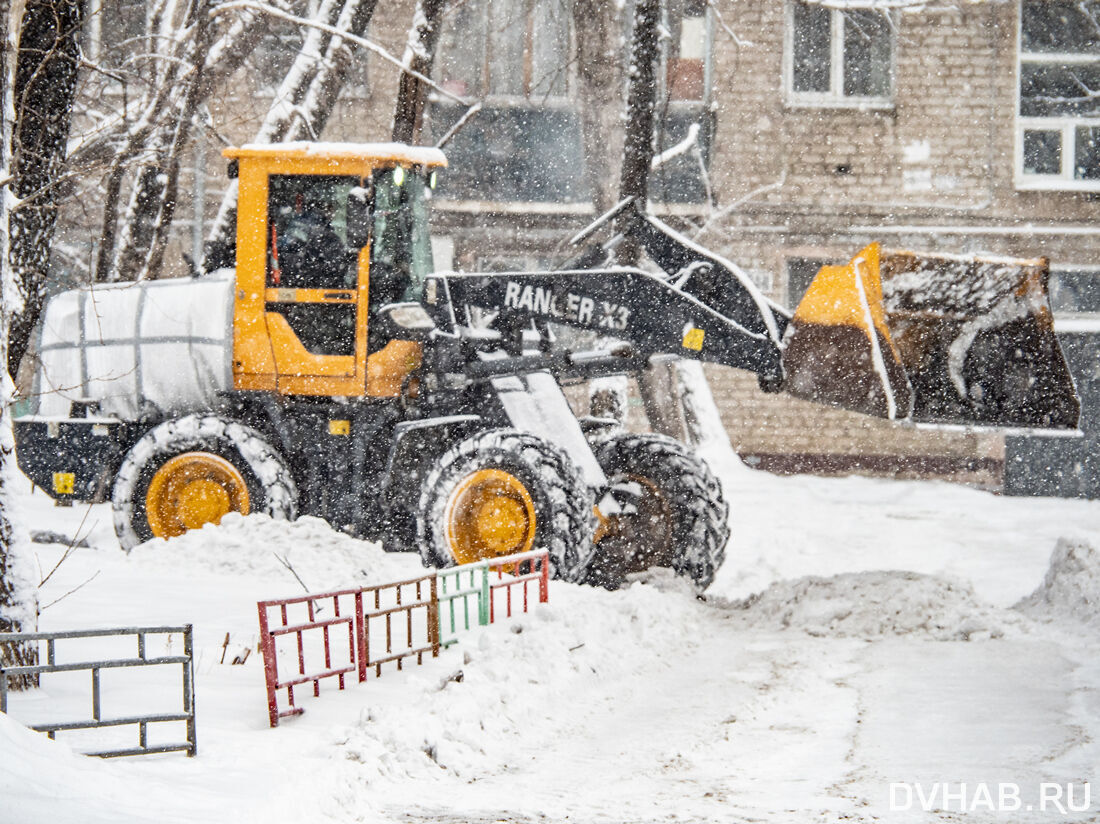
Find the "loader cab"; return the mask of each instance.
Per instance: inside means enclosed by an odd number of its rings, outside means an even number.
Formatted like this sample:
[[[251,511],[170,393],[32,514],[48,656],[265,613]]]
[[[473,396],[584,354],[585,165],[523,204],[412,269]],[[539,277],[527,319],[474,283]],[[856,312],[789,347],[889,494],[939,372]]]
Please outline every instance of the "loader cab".
[[[378,311],[387,304],[419,300],[425,276],[432,270],[426,189],[435,169],[447,162],[439,151],[393,145],[296,143],[246,147],[223,152],[235,162],[239,181],[233,371],[235,389],[272,391],[292,395],[392,397],[398,395],[407,375],[420,365],[420,346],[413,341],[396,339]]]

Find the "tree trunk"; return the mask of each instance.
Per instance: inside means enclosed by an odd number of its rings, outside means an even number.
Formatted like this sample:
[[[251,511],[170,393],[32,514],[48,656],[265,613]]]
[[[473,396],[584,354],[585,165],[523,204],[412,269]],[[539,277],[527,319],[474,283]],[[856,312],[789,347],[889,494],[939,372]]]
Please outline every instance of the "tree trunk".
[[[657,69],[660,52],[659,44],[660,0],[636,0],[635,13],[628,77],[628,95],[626,117],[626,130],[619,188],[620,199],[634,197],[637,208],[645,209],[648,195],[648,178],[654,152],[655,116],[657,92]],[[637,243],[627,238],[617,249],[617,262],[624,266],[637,264],[641,251]],[[631,219],[628,213],[624,213],[615,222],[620,232],[624,221]]]
[[[6,363],[9,374],[16,376],[46,295],[50,250],[55,228],[60,194],[55,185],[65,161],[77,81],[80,52],[78,41],[84,15],[84,0],[31,0],[26,5],[20,32],[14,83],[14,99],[17,115],[12,136],[12,165],[13,189],[22,202],[10,215],[10,258],[13,276],[23,292],[23,310],[12,318]]]
[[[596,215],[604,214],[617,202],[614,187],[614,158],[621,157],[623,149],[623,133],[620,104],[623,87],[623,53],[622,49],[623,13],[618,4],[600,0],[573,0],[573,14],[576,48],[576,67],[583,148],[587,177],[593,188],[592,196]]]
[[[318,139],[334,108],[346,78],[352,55],[351,46],[342,39],[311,28],[302,50],[282,82],[271,107],[253,142],[268,143],[307,138]],[[339,29],[361,38],[366,32],[378,0],[327,0],[320,12],[321,19]],[[235,240],[237,190],[235,180],[225,194],[210,233],[211,244],[222,249],[233,247]]]
[[[11,382],[6,373],[0,388],[0,632],[32,631],[36,628],[37,612],[36,594],[26,532],[12,517],[11,502],[14,482],[18,474],[13,465],[14,454],[11,415]],[[19,26],[12,21],[22,18],[21,3],[14,10],[10,0],[0,0],[0,168],[9,168],[11,131],[10,118],[14,59],[12,43]],[[5,186],[0,191],[0,325],[0,364],[8,363],[8,335],[13,312],[18,308],[20,300],[9,257],[9,223],[11,195]],[[37,650],[34,644],[0,644],[0,665],[29,665],[37,662]],[[11,687],[18,689],[34,685],[32,677],[9,682]]]
[[[405,53],[403,57],[403,66],[424,76],[430,76],[441,29],[441,18],[447,0],[417,0],[413,26],[410,30]],[[423,81],[408,71],[403,71],[400,77],[393,121],[392,139],[396,142],[410,144],[419,142],[421,135],[427,88]]]
[[[634,197],[637,208],[645,210],[648,196],[648,180],[654,154],[658,83],[660,0],[637,0],[630,59],[626,133],[620,181],[620,198]],[[697,446],[701,443],[701,433],[724,432],[708,385],[699,367],[672,356],[652,359],[650,367],[640,376],[639,389],[652,429]],[[617,262],[622,265],[636,265],[641,255],[640,246],[626,238],[617,249]],[[619,232],[631,217],[631,209],[616,221]],[[717,441],[728,444],[728,438],[719,437]]]
[[[663,355],[650,358],[649,367],[640,373],[638,382],[639,390],[647,418],[653,431],[669,436],[686,443],[693,443],[693,438],[682,402],[683,398],[678,371],[679,359],[676,355]]]

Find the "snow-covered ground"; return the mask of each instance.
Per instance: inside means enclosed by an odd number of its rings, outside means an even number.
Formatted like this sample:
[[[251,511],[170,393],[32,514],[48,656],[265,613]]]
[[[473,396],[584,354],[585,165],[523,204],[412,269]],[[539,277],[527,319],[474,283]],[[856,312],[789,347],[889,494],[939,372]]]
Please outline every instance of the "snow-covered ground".
[[[1006,498],[949,484],[861,479],[778,478],[731,464],[716,467],[731,502],[733,535],[726,564],[702,601],[682,582],[658,571],[615,593],[552,582],[550,603],[528,616],[474,632],[428,665],[302,700],[305,714],[268,729],[261,662],[254,650],[242,667],[228,662],[257,641],[255,601],[302,592],[281,555],[311,590],[407,578],[421,570],[415,555],[387,555],[309,518],[290,525],[254,517],[121,553],[105,507],[59,509],[40,493],[25,499],[31,527],[86,539],[42,587],[42,629],[195,623],[199,753],[103,761],[74,755],[61,736],[55,744],[0,715],[0,822],[366,822],[1027,821],[1095,820],[1100,810],[1100,783],[1086,811],[1072,812],[1067,804],[1084,805],[1084,782],[1100,782],[1100,660],[1093,654],[1100,629],[1100,502]],[[12,699],[13,718],[41,718],[56,704],[76,699],[79,685],[60,681]],[[105,684],[103,694],[151,700],[159,690]],[[37,545],[43,575],[65,551],[58,543]]]

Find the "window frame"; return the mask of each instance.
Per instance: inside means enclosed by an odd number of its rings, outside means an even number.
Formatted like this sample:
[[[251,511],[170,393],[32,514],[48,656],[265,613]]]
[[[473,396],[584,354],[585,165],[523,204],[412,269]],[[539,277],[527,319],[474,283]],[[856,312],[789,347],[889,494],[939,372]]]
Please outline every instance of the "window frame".
[[[478,82],[480,88],[469,89],[462,95],[483,101],[487,105],[515,108],[569,107],[573,102],[577,80],[576,70],[571,57],[574,45],[573,21],[569,17],[565,22],[566,27],[563,92],[548,91],[542,92],[533,87],[526,88],[522,94],[493,92],[492,45],[490,30],[492,11],[490,7],[491,0],[483,0],[484,4],[479,10],[485,25],[484,35],[480,42],[481,77]],[[529,74],[532,68],[535,31],[533,27],[536,23],[531,19],[532,5],[539,0],[515,0],[526,5],[522,54],[524,66],[524,86],[534,80]],[[445,61],[445,35],[438,46]],[[435,75],[434,80],[446,86],[445,79]],[[437,74],[438,69],[433,69],[433,75]],[[440,66],[441,60],[435,63]]]
[[[673,47],[671,40],[662,38],[659,61],[659,86],[661,97],[671,106],[695,107],[711,105],[713,98],[713,62],[715,38],[714,25],[714,12],[709,2],[704,5],[702,19],[703,27],[702,96],[697,98],[679,97],[672,97],[672,86],[669,77],[673,59],[681,59],[672,55]],[[661,25],[668,31],[672,31],[671,11],[667,0],[661,3]]]
[[[1100,64],[1100,55],[1081,52],[1025,52],[1023,38],[1023,7],[1028,0],[1019,0],[1016,6],[1016,70],[1014,96],[1014,186],[1019,191],[1071,191],[1094,192],[1100,191],[1100,179],[1088,180],[1078,179],[1073,175],[1076,159],[1076,129],[1080,127],[1100,128],[1100,112],[1093,116],[1059,115],[1047,117],[1021,116],[1021,84],[1024,64],[1046,63],[1055,65]],[[1024,172],[1024,136],[1027,131],[1060,132],[1060,170],[1058,174],[1037,174]]]
[[[896,27],[890,19],[888,11],[868,8],[881,14],[888,20],[890,49],[889,70],[889,92],[885,95],[877,96],[847,95],[843,94],[844,82],[844,29],[842,19],[845,9],[829,8],[830,16],[830,90],[826,92],[797,91],[793,88],[794,76],[794,9],[799,0],[789,0],[785,5],[783,61],[783,85],[786,104],[793,108],[880,110],[892,111],[895,107],[897,64],[897,36]]]

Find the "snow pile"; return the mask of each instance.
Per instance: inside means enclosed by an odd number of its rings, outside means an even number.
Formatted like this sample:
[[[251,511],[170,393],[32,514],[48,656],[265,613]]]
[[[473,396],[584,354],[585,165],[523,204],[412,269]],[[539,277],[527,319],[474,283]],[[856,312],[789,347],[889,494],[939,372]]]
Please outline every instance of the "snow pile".
[[[868,571],[824,577],[806,577],[776,582],[760,593],[728,605],[747,628],[773,630],[797,629],[813,636],[873,638],[887,636],[908,636],[942,640],[967,640],[1004,636],[1005,626],[1014,620],[978,598],[969,584],[929,575],[903,571]]]
[[[602,683],[639,677],[672,666],[657,651],[670,648],[694,649],[695,639],[706,636],[705,623],[711,610],[689,594],[683,598],[640,583],[614,593],[558,583],[550,604],[541,605],[532,613],[463,638],[458,650],[445,653],[455,663],[449,674],[429,680],[420,674],[408,674],[400,701],[378,700],[362,711],[358,723],[342,732],[335,741],[344,757],[362,766],[359,777],[365,785],[409,779],[416,781],[447,776],[466,782],[505,772],[532,761],[532,748],[559,735],[575,721],[561,709],[575,699],[578,710]]]
[[[1051,556],[1048,569],[1041,585],[1031,594],[1020,601],[1015,608],[1034,617],[1047,620],[1062,618],[1067,618],[1100,627],[1100,549],[1084,537],[1063,537],[1058,539]]]
[[[178,793],[178,784],[161,782],[146,775],[141,781],[132,780],[106,762],[77,755],[63,743],[51,741],[44,735],[30,730],[0,712],[0,819],[7,824],[19,824],[45,820],[99,824],[109,824],[113,822],[150,820],[150,811],[157,810],[155,820],[162,822],[180,822],[202,819],[203,813],[193,819],[166,811],[159,802],[164,796]],[[191,803],[190,813],[212,812],[205,800]]]
[[[297,577],[306,591],[317,592],[372,583],[384,583],[408,577],[421,566],[417,554],[388,554],[378,544],[357,539],[335,530],[320,518],[305,516],[295,521],[276,520],[262,514],[243,516],[231,512],[216,526],[211,524],[168,540],[154,539],[138,546],[131,553],[131,559],[144,566],[209,572],[265,580]]]

